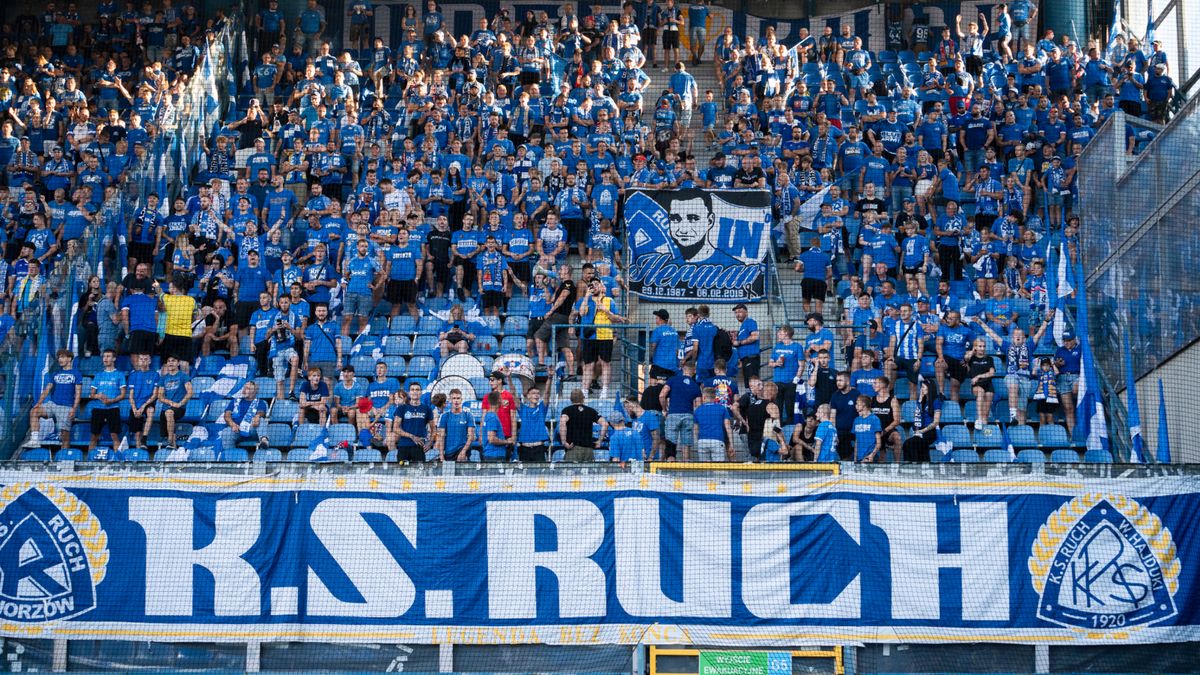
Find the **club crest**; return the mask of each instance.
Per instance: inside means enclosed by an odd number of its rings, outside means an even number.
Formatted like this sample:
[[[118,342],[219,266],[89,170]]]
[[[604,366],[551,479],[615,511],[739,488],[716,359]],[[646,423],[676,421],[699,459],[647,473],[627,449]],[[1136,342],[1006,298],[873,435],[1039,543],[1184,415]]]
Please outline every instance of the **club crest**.
[[[96,606],[96,587],[104,578],[109,555],[106,535],[87,505],[65,490],[54,485],[34,484],[7,485],[0,493],[0,619],[21,623],[42,623],[70,618],[88,612]]]
[[[1121,496],[1086,495],[1074,499],[1057,510],[1041,528],[1028,563],[1033,585],[1040,595],[1038,618],[1067,627],[1092,630],[1122,629],[1152,624],[1177,615],[1175,600],[1180,566],[1170,532],[1164,528],[1160,519],[1134,500]]]

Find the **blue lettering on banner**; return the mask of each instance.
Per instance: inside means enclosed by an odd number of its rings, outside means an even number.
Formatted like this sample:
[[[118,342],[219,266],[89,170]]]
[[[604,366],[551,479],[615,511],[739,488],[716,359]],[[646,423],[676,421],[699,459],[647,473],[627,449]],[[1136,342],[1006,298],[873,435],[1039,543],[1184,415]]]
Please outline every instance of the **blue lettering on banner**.
[[[761,299],[765,294],[766,267],[771,250],[770,227],[770,195],[767,191],[686,189],[682,190],[634,191],[627,199],[624,216],[631,252],[629,279],[631,290],[647,298],[666,300],[701,299],[716,302],[735,302]]]
[[[503,643],[634,643],[645,641],[719,645],[731,626],[763,645],[879,639],[921,642],[964,639],[1076,643],[1187,641],[1200,638],[1200,620],[1194,613],[1200,554],[1200,495],[1186,478],[1158,477],[1148,498],[1114,492],[1115,480],[1081,479],[1085,491],[1064,495],[989,479],[976,480],[966,490],[914,477],[902,488],[860,477],[852,484],[760,481],[734,486],[656,475],[442,478],[355,475],[264,478],[214,475],[163,476],[151,487],[107,487],[27,472],[0,491],[0,635],[21,635],[36,627],[42,637],[242,641],[256,639]]]

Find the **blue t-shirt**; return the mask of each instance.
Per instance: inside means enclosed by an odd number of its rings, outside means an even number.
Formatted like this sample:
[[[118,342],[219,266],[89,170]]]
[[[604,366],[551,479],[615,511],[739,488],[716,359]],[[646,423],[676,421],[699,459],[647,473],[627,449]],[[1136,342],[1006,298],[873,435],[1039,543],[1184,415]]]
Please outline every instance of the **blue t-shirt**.
[[[773,376],[773,381],[777,383],[791,383],[798,371],[802,347],[798,342],[787,344],[780,342],[775,345],[772,351],[771,360],[776,361],[782,360],[782,364],[774,369]]]
[[[357,255],[346,262],[346,268],[348,280],[347,287],[347,292],[351,294],[368,295],[372,292],[370,286],[378,269],[378,264],[375,258],[369,256],[362,257]]]
[[[817,462],[835,462],[839,461],[837,449],[837,431],[833,423],[826,421],[822,421],[817,428],[815,435],[815,439],[821,443],[820,451],[816,459]]]
[[[358,400],[366,395],[366,384],[356,378],[349,387],[341,380],[334,386],[333,395],[336,400],[334,404],[345,407],[355,406]]]
[[[133,293],[126,297],[122,302],[121,308],[129,310],[129,331],[137,331],[156,332],[158,328],[156,314],[158,299],[154,297],[140,293]]]
[[[518,407],[517,412],[520,426],[518,430],[517,439],[518,443],[544,443],[549,441],[549,435],[546,423],[547,406],[544,401],[540,401],[536,406],[531,406],[525,403]]]
[[[182,400],[186,394],[186,385],[191,381],[189,375],[181,370],[173,374],[168,373],[160,375],[158,387],[162,389],[162,395],[167,400],[175,402],[183,401]]]
[[[465,411],[457,413],[447,412],[442,415],[439,422],[439,427],[444,435],[444,451],[447,458],[455,458],[466,442],[468,429],[474,426],[474,420],[471,414]]]
[[[678,360],[679,336],[676,330],[668,324],[664,324],[655,328],[650,337],[650,344],[656,346],[652,360],[652,364],[668,370],[674,371],[678,369]]]
[[[631,428],[627,427],[615,430],[611,433],[609,441],[609,452],[612,459],[623,462],[643,459],[643,445],[638,433]]]
[[[698,429],[698,440],[716,440],[726,442],[725,422],[731,418],[727,407],[714,402],[702,404],[693,412],[693,418]]]
[[[157,372],[153,371],[144,371],[134,370],[127,377],[127,383],[132,392],[133,398],[133,403],[135,407],[141,407],[154,395],[159,383],[159,377]]]
[[[507,446],[494,444],[489,440],[493,432],[498,439],[504,439],[505,435],[503,429],[499,416],[494,412],[490,411],[484,414],[482,431],[483,437],[483,456],[491,458],[502,458],[506,456],[507,450]]]
[[[668,414],[692,414],[694,409],[693,405],[695,400],[701,396],[701,387],[695,379],[686,375],[678,374],[668,379],[666,384],[670,389],[668,396]]]
[[[832,262],[830,256],[822,250],[815,248],[811,248],[799,255],[799,260],[804,265],[803,276],[804,279],[808,279],[822,281],[826,280],[826,270],[831,266]]]
[[[873,414],[869,414],[865,416],[858,416],[854,421],[852,430],[855,436],[856,450],[856,459],[860,462],[876,449],[876,434],[882,431],[881,423],[878,417]]]
[[[125,374],[118,370],[102,370],[94,376],[91,387],[93,396],[102,395],[110,399],[117,399],[107,405],[97,400],[93,406],[98,409],[111,409],[119,406],[119,397],[123,396],[126,383]]]

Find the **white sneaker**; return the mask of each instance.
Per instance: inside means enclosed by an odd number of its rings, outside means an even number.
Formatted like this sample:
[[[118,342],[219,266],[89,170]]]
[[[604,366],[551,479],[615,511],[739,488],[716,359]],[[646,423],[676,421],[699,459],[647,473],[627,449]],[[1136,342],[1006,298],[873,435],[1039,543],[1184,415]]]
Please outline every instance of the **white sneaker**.
[[[607,387],[603,387],[601,390],[599,397],[601,399],[607,399],[609,395],[609,391]]]
[[[25,445],[28,447],[36,447],[40,446],[41,442],[40,436],[39,432],[35,429],[30,431],[29,438]]]

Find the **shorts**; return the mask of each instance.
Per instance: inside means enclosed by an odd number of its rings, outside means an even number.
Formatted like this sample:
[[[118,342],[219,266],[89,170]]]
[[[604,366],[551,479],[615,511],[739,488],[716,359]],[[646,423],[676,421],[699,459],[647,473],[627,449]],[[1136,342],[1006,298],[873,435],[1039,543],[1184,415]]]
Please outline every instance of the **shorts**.
[[[534,334],[534,338],[540,341],[548,343],[553,331],[555,334],[556,346],[560,348],[567,345],[568,330],[565,326],[569,317],[555,313],[541,323]]]
[[[120,412],[120,408],[97,408],[92,411],[90,426],[92,435],[99,435],[106,425],[110,433],[115,435],[120,433],[121,425]]]
[[[650,377],[664,379],[668,379],[676,374],[676,371],[658,365],[652,364],[650,370]]]
[[[902,268],[905,274],[911,274],[915,275],[920,274],[924,272],[924,267],[923,263],[918,265],[903,265]]]
[[[320,419],[320,414],[318,409],[313,407],[307,407],[302,410],[302,421],[307,423],[314,424],[318,423]]]
[[[1014,383],[1017,387],[1017,401],[1010,400],[1009,404],[1011,409],[1017,410],[1024,408],[1033,392],[1035,382],[1029,376],[1014,374],[1005,376],[1005,382],[1006,388],[1011,387]]]
[[[917,182],[914,193],[918,196],[924,197],[928,195],[932,189],[933,181],[929,179],[921,179]]]
[[[897,369],[897,377],[903,375],[910,383],[917,384],[920,370],[920,363],[919,359],[905,359],[896,357],[895,361]]]
[[[697,441],[694,459],[699,462],[723,462],[727,459],[725,451],[725,443],[719,440],[711,439],[701,439]]]
[[[607,363],[612,362],[613,346],[613,340],[606,340],[586,339],[582,341],[581,354],[581,359],[582,363],[587,364],[594,363],[598,360]]]
[[[160,416],[160,420],[163,424],[163,429],[165,433],[166,414],[168,411],[172,411],[175,423],[181,423],[185,413],[185,407],[178,407],[165,405],[161,407]]]
[[[374,303],[371,295],[358,293],[349,293],[344,297],[343,312],[344,316],[354,316],[367,317],[371,314]]]
[[[520,462],[527,463],[543,463],[547,461],[548,445],[544,443],[538,444],[521,444],[516,447],[517,455]]]
[[[144,243],[134,242],[129,245],[129,256],[139,262],[152,263],[154,258],[153,251],[153,243]]]
[[[822,280],[805,278],[801,280],[802,297],[804,301],[819,300],[823,301],[827,294],[827,283]]]
[[[288,374],[288,367],[292,359],[298,358],[298,354],[294,348],[289,347],[278,351],[272,358],[272,363],[275,381],[282,383]]]
[[[246,327],[250,325],[253,313],[261,306],[256,299],[255,301],[239,301],[234,303],[233,307],[234,311],[231,323],[242,327]]]
[[[396,452],[396,458],[397,462],[414,463],[421,463],[426,461],[426,455],[423,449],[416,445],[402,447],[397,445]],[[436,452],[434,458],[436,460]]]
[[[657,35],[657,28],[649,27],[641,28],[641,44],[653,47],[656,41]]]
[[[180,361],[186,363],[191,364],[194,359],[194,343],[192,337],[173,335],[164,335],[161,347],[160,354],[164,359],[171,356],[175,357]]]
[[[678,49],[680,45],[680,35],[678,30],[664,30],[662,36],[662,45],[664,49]]]
[[[62,405],[49,401],[42,404],[43,415],[53,419],[56,428],[60,433],[69,428],[73,417],[73,407]]]
[[[526,339],[535,339],[542,326],[546,323],[546,320],[542,318],[531,318],[528,325],[526,335]]]
[[[1079,375],[1072,373],[1060,373],[1057,377],[1057,388],[1060,394],[1074,393],[1075,386],[1079,379]]]
[[[141,433],[148,421],[152,421],[156,406],[150,405],[145,410],[143,415],[136,415],[131,410],[129,418],[129,427],[131,432],[136,433]]]
[[[501,291],[488,290],[483,292],[482,303],[482,309],[503,309],[505,302],[505,294]]]
[[[975,387],[979,387],[983,392],[994,392],[993,382],[991,381],[995,378],[987,378],[987,379],[977,382],[972,385],[972,391]]]
[[[417,287],[416,282],[412,280],[388,280],[386,287],[386,298],[389,303],[393,305],[400,304],[412,304],[416,301]]]
[[[1036,406],[1038,414],[1045,414],[1049,415],[1058,413],[1060,405],[1058,402],[1049,402],[1045,400],[1038,400]]]
[[[962,383],[968,379],[968,370],[961,360],[952,358],[946,358],[946,373],[951,379]]]
[[[768,439],[763,442],[761,456],[764,462],[781,462],[782,458],[779,451],[780,447],[779,443],[772,439]]]
[[[693,443],[693,415],[688,413],[672,413],[667,415],[664,428],[664,437],[673,444],[690,447]]]
[[[130,354],[154,354],[158,336],[156,332],[136,330],[131,333],[128,343],[128,350]]]

